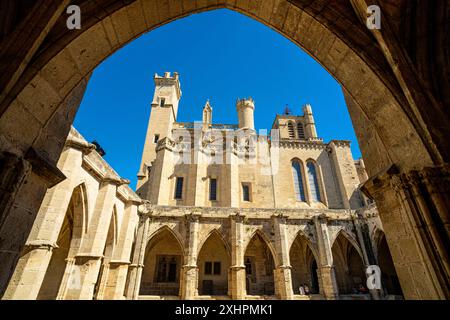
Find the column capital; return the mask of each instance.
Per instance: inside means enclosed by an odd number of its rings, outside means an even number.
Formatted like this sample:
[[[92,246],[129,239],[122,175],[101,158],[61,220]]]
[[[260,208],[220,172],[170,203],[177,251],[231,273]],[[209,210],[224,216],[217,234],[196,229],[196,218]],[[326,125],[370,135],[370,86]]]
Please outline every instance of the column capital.
[[[130,184],[130,180],[116,176],[112,175],[106,175],[106,176],[102,178],[101,182],[104,183],[115,184],[113,185],[120,186],[126,184]]]
[[[201,212],[199,212],[193,211],[193,212],[186,214],[185,213],[185,217],[186,221],[191,222],[193,222],[198,223],[201,216],[202,216]]]
[[[47,240],[33,240],[31,241],[27,241],[26,245],[25,245],[28,250],[39,249],[46,249],[50,251],[54,249],[56,249],[60,247],[55,242]]]
[[[285,223],[289,217],[289,216],[284,213],[285,212],[279,211],[275,211],[275,213],[270,217],[273,219],[277,219],[282,222]]]
[[[230,214],[230,218],[235,221],[235,222],[240,223],[244,222],[246,215],[241,212],[240,210],[236,210],[234,214]]]

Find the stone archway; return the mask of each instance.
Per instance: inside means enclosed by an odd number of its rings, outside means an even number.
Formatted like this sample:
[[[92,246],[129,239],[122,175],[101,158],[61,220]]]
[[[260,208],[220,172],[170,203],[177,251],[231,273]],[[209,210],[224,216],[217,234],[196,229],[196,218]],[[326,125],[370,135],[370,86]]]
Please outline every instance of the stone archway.
[[[354,291],[359,289],[360,285],[366,286],[366,279],[364,265],[360,252],[350,240],[340,231],[334,242],[332,248],[333,262],[335,270],[336,280],[340,296],[341,295],[352,294]]]
[[[273,253],[264,239],[262,235],[257,231],[252,237],[246,248],[244,256],[244,263],[246,270],[246,287],[247,295],[274,295],[275,291],[274,282],[274,272],[275,266]]]
[[[310,243],[303,234],[299,233],[292,244],[289,253],[291,268],[292,286],[294,294],[300,294],[299,289],[301,285],[307,285],[310,293],[314,294],[319,293],[317,269],[317,264],[315,255],[310,247]]]
[[[217,230],[214,230],[203,244],[197,258],[198,272],[198,295],[217,295],[225,296],[228,292],[228,276],[230,264],[230,252],[225,242]]]
[[[84,222],[85,216],[84,186],[80,185],[73,190],[72,196],[60,230],[56,244],[57,248],[54,249],[38,294],[36,299],[51,300],[55,300],[61,293],[62,288],[64,287],[63,282],[68,260],[73,260],[79,249],[84,232],[85,223]]]
[[[142,273],[139,295],[164,296],[178,296],[180,289],[180,283],[181,267],[183,263],[183,252],[181,244],[171,230],[167,227],[163,227],[152,236],[147,245],[144,260],[144,267]]]
[[[373,196],[379,205],[380,215],[391,247],[395,248],[406,242],[411,243],[404,264],[419,265],[425,276],[418,280],[406,265],[402,269],[402,281],[408,282],[411,289],[405,295],[412,298],[448,298],[449,260],[447,251],[449,238],[444,226],[448,218],[447,189],[439,187],[442,177],[448,177],[448,117],[442,97],[429,92],[426,77],[418,78],[421,70],[440,70],[441,68],[416,67],[410,61],[431,61],[435,59],[415,59],[405,56],[405,51],[396,41],[397,23],[385,24],[382,31],[368,31],[364,26],[363,18],[368,4],[364,1],[335,2],[319,1],[312,7],[309,1],[297,0],[240,1],[230,0],[198,1],[111,1],[108,11],[87,1],[79,1],[87,13],[83,29],[75,32],[66,29],[64,16],[60,16],[67,2],[49,10],[44,22],[34,24],[38,30],[23,55],[18,55],[18,65],[11,63],[13,69],[0,98],[0,129],[2,151],[22,164],[12,171],[1,174],[10,177],[4,184],[15,186],[14,192],[5,194],[6,207],[2,208],[0,234],[1,243],[0,260],[5,261],[0,273],[0,293],[4,290],[11,276],[29,230],[20,226],[31,226],[40,202],[31,199],[23,206],[23,195],[33,194],[42,199],[47,188],[63,178],[55,165],[84,91],[89,75],[98,64],[122,46],[140,35],[161,25],[193,13],[222,8],[234,10],[257,20],[279,32],[306,51],[331,73],[342,86],[369,175],[373,177],[365,190]],[[419,185],[402,182],[397,186],[402,190],[416,188],[420,192],[406,207],[399,204],[404,198],[402,191],[396,194],[391,185],[391,180],[400,180],[411,173],[419,177]],[[423,185],[439,189],[439,197],[425,207],[417,204],[426,200],[430,193]],[[391,216],[397,217],[405,231],[396,233],[396,223]],[[427,224],[426,235],[419,234],[416,225]],[[398,250],[393,250],[393,260],[403,260]],[[395,20],[399,12],[390,12],[385,18]],[[447,81],[429,81],[430,87]],[[415,207],[423,208],[416,216],[412,213]],[[11,235],[7,230],[20,230]],[[427,290],[417,290],[425,284]],[[441,54],[436,60],[442,62]]]
[[[384,291],[385,295],[395,295],[402,296],[402,290],[395,268],[388,246],[386,239],[382,232],[377,242],[377,258],[378,264],[381,270],[382,280],[382,284]]]

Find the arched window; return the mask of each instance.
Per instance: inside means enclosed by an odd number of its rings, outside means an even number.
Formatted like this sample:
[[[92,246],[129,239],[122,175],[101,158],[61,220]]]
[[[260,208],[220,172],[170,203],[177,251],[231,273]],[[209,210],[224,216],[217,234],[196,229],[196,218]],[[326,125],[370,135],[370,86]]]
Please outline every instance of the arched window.
[[[300,162],[296,160],[295,159],[292,163],[292,167],[294,182],[294,188],[296,196],[297,201],[306,201],[305,194],[303,186],[303,181]]]
[[[303,124],[300,122],[298,122],[297,125],[297,131],[298,139],[305,139],[305,136]]]
[[[295,134],[294,125],[292,122],[289,122],[288,125],[288,131],[289,137],[293,139],[295,138]]]
[[[316,202],[320,202],[321,200],[320,191],[317,177],[316,168],[313,162],[309,161],[307,163],[307,170],[308,180],[310,188],[311,193],[312,201]]]

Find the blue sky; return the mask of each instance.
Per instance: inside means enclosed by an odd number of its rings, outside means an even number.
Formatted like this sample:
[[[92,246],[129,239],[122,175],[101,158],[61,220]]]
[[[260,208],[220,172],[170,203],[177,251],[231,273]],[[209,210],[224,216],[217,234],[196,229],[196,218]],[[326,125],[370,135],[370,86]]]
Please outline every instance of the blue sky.
[[[180,102],[178,121],[192,121],[201,120],[201,111],[208,98],[213,106],[213,123],[237,123],[235,104],[236,98],[251,97],[255,100],[255,125],[257,129],[270,129],[276,113],[281,114],[287,104],[294,114],[301,114],[301,107],[307,103],[312,105],[319,137],[327,141],[334,139],[350,140],[354,159],[360,158],[360,152],[340,86],[317,62],[301,49],[278,33],[258,22],[243,15],[224,9],[197,14],[175,21],[143,35],[115,53],[95,69],[76,117],[74,126],[88,141],[97,140],[106,152],[105,158],[120,175],[131,180],[131,188],[135,187],[149,116],[154,87],[153,76],[155,72],[161,75],[166,71],[179,72],[183,95]]]

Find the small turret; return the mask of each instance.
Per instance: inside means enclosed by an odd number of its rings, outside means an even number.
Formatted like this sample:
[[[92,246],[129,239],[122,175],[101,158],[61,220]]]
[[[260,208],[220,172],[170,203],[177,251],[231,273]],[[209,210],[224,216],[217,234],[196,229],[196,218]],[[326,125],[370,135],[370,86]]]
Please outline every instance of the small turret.
[[[236,107],[238,114],[238,127],[244,129],[249,129],[254,130],[254,103],[253,99],[250,97],[247,99],[238,99],[237,98]]]
[[[209,102],[209,100],[208,99],[203,109],[202,121],[204,130],[208,129],[210,127],[208,126],[212,124],[212,108]]]
[[[304,124],[306,136],[309,138],[317,138],[317,133],[315,125],[314,116],[313,118],[312,108],[310,104],[306,104],[303,108],[304,120]]]

